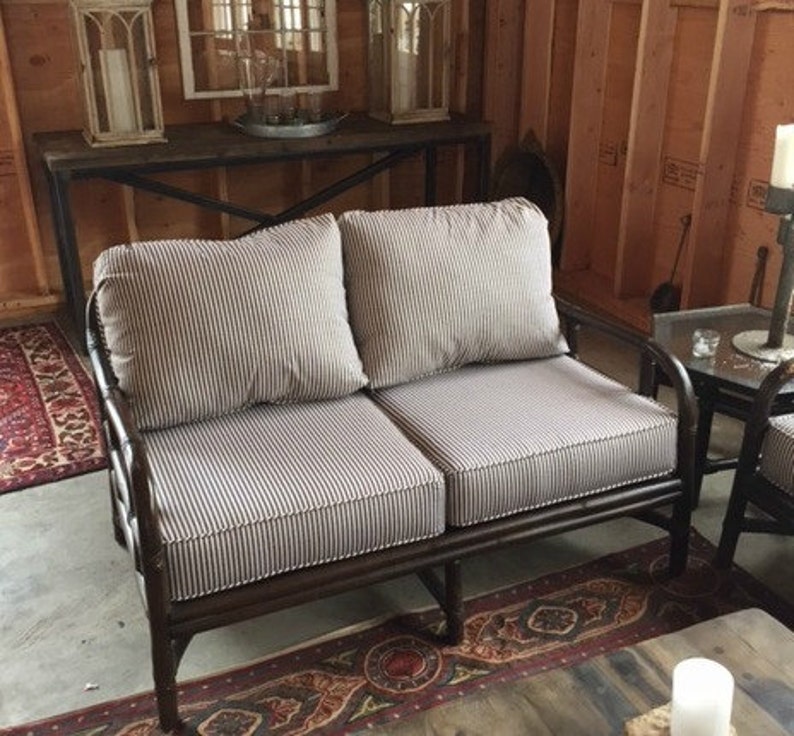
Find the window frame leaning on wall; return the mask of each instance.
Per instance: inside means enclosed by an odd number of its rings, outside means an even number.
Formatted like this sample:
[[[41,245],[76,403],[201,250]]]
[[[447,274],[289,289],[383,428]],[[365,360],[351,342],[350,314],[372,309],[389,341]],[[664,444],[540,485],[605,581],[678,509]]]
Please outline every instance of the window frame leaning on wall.
[[[287,89],[300,93],[324,92],[338,89],[338,64],[336,0],[200,0],[174,0],[177,24],[184,99],[210,99],[243,96],[236,75],[236,62],[239,56],[262,52],[277,56],[286,72],[286,79],[281,79],[271,88],[274,95]],[[307,76],[312,54],[324,53],[324,58],[319,75]],[[204,54],[196,53],[196,46],[204,39]],[[197,5],[201,16],[197,21],[196,12]]]

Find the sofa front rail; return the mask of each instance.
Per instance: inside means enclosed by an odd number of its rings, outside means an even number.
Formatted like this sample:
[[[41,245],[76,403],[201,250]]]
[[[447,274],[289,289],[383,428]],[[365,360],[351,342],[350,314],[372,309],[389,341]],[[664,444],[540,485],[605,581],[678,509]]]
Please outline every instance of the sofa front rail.
[[[581,527],[583,514],[595,523],[634,514],[639,517],[650,510],[677,502],[681,496],[680,485],[668,478],[650,486],[646,484],[626,488],[621,494],[580,499],[551,507],[538,509],[470,527],[448,529],[442,536],[323,565],[321,569],[309,568],[291,572],[256,583],[192,601],[175,602],[171,606],[170,618],[174,632],[187,636],[331,595],[377,583],[525,541],[550,536]],[[448,601],[439,600],[449,618]],[[436,589],[435,598],[441,597]]]

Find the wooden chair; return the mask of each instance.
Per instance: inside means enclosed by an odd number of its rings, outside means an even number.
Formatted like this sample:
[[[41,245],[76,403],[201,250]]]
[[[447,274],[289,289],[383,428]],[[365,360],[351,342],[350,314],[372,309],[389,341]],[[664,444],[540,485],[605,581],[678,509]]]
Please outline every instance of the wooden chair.
[[[730,498],[724,521],[716,559],[717,566],[725,568],[731,566],[740,533],[745,532],[768,533],[794,535],[794,414],[770,417],[776,396],[785,385],[794,379],[794,359],[781,364],[770,373],[761,385],[747,422]],[[763,512],[763,516],[747,514],[749,504]]]

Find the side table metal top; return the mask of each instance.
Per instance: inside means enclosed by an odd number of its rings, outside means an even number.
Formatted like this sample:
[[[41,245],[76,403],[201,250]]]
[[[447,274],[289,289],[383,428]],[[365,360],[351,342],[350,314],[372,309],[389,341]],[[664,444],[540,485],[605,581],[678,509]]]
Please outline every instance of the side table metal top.
[[[735,350],[731,343],[733,335],[746,330],[765,329],[769,327],[771,311],[748,304],[732,305],[657,314],[653,319],[653,338],[680,359],[692,377],[709,381],[751,394],[756,391],[767,374],[774,368],[773,364],[754,359]],[[697,328],[710,328],[720,332],[721,338],[716,356],[712,358],[695,358],[692,354],[692,333]],[[780,393],[794,393],[794,386],[789,385]]]

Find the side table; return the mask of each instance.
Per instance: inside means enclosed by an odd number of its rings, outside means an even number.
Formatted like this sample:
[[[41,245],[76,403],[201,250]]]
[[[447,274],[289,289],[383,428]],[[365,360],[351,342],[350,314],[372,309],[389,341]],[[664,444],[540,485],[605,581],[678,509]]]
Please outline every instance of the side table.
[[[703,475],[736,467],[736,458],[714,460],[707,458],[713,417],[715,412],[745,421],[760,384],[775,365],[751,358],[736,351],[730,343],[734,334],[747,330],[768,328],[771,315],[770,311],[747,304],[740,304],[657,314],[653,321],[653,338],[682,362],[690,377],[699,403],[699,414],[695,458],[695,493],[698,500]],[[697,328],[709,328],[719,331],[721,338],[715,358],[697,358],[692,355],[692,333]],[[780,393],[773,409],[773,415],[794,412],[794,386],[789,386]]]

